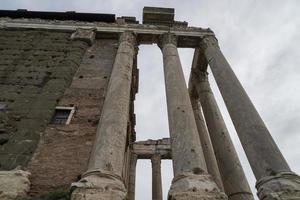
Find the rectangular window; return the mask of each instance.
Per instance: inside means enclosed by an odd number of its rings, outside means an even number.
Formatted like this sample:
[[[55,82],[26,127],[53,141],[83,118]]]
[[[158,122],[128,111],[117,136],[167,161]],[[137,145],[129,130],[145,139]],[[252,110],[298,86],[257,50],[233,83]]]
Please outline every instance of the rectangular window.
[[[52,124],[69,124],[75,111],[75,108],[73,107],[66,107],[58,106],[57,108],[56,106],[55,112],[52,118],[51,123]]]

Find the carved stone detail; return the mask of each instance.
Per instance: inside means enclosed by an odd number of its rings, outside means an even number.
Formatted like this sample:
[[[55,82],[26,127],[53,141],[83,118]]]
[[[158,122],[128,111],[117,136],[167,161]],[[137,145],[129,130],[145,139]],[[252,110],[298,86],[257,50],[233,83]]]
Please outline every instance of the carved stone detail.
[[[203,172],[203,173],[198,175],[190,173],[183,173],[175,177],[174,178],[172,182],[168,197],[169,200],[208,200],[227,199],[227,196],[222,192],[220,190],[209,174]]]
[[[95,29],[84,29],[78,28],[71,36],[71,40],[80,40],[88,43],[88,44],[90,47],[93,43],[95,39],[96,34]]]
[[[214,47],[219,48],[219,46],[217,38],[214,36],[206,36],[200,41],[199,46],[201,50],[204,50],[210,47]]]
[[[129,48],[133,48],[134,52],[134,56],[136,56],[138,52],[138,44],[136,38],[136,34],[133,33],[135,32],[129,31],[124,31],[124,32],[120,34],[119,40],[119,44],[120,44],[124,42],[126,42],[127,43]]]
[[[93,170],[95,171],[90,171],[84,174],[82,179],[78,182],[72,183],[71,187],[71,191],[73,191],[71,198],[73,200],[105,200],[109,199],[120,200],[124,200],[126,197],[126,190],[123,183],[122,179],[118,175],[112,174],[112,172],[107,171]]]
[[[119,38],[119,43],[126,42],[127,42],[134,46],[137,46],[136,36],[133,32],[129,31],[125,31],[122,33],[121,34]]]
[[[161,49],[167,44],[172,44],[176,46],[177,46],[177,36],[174,34],[170,33],[167,33],[160,35],[158,43],[159,48]]]
[[[300,200],[300,178],[297,174],[290,172],[282,172],[275,175],[276,176],[271,176],[265,177],[258,181],[256,185],[257,190],[258,190],[257,194],[261,200]]]

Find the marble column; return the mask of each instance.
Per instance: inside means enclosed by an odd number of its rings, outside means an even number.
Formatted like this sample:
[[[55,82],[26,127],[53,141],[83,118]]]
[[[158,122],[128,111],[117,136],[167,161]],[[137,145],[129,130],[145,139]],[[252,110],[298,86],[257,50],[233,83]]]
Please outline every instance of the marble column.
[[[190,90],[190,97],[193,110],[196,122],[198,132],[202,147],[207,167],[207,170],[209,174],[211,174],[214,180],[218,186],[223,192],[224,190],[223,185],[220,173],[215,155],[214,151],[206,125],[201,111],[199,105],[198,99],[192,90],[191,92]]]
[[[163,199],[162,188],[161,169],[161,158],[159,154],[155,154],[151,157],[152,171],[152,200],[161,200]]]
[[[124,163],[124,153],[126,146],[127,128],[129,113],[130,96],[133,62],[136,52],[136,40],[134,34],[130,32],[125,32],[120,35],[119,44],[108,87],[102,111],[102,114],[98,126],[93,149],[91,153],[87,172],[82,175],[83,178],[77,183],[72,184],[73,189],[75,189],[72,194],[72,200],[94,200],[98,199],[105,200],[124,200],[127,193],[122,178],[122,170]]]
[[[198,72],[197,74],[193,72],[193,77],[196,77],[193,81],[197,91],[198,91],[198,96],[200,99],[203,111],[209,132],[211,141],[213,145],[219,168],[222,177],[224,188],[229,200],[254,200],[252,193],[239,160],[238,156],[235,149],[224,121],[221,113],[219,109],[209,84],[207,74],[206,72]]]
[[[272,199],[299,199],[300,193],[300,179],[298,175],[292,173],[287,163],[273,139],[264,123],[241,84],[223,55],[218,45],[217,39],[213,36],[206,36],[200,43],[200,49],[202,50],[210,66],[232,120],[244,149],[253,171],[257,180],[258,197],[261,199],[267,200]]]
[[[207,170],[201,145],[193,112],[180,61],[177,48],[177,39],[175,35],[171,34],[165,34],[160,37],[159,46],[162,50],[163,58],[166,91],[169,127],[171,140],[172,156],[174,175],[168,198],[170,200],[197,200],[205,199],[207,200],[219,198],[227,198],[220,190],[210,175],[206,172]]]
[[[135,190],[136,174],[136,169],[137,159],[137,155],[133,153],[131,153],[130,164],[129,180],[128,189],[128,199],[131,200],[135,200]]]

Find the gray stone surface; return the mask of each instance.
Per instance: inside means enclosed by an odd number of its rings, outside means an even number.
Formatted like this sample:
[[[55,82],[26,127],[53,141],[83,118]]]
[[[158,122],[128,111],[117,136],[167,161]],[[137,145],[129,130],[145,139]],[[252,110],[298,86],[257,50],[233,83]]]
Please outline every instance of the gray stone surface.
[[[151,159],[152,169],[152,200],[161,200],[163,199],[162,186],[161,167],[161,158],[159,154],[154,154]]]
[[[21,170],[13,170],[11,171],[0,171],[0,199],[3,200],[14,200],[24,198],[27,196],[27,192],[29,191],[30,187],[30,182],[29,180],[30,172],[25,171]]]
[[[151,159],[151,157],[155,154],[159,154],[162,160],[163,159],[172,159],[171,151],[170,138],[164,138],[162,139],[154,140],[140,141],[134,142],[132,145],[132,149],[135,154],[137,154],[139,160],[140,159]]]
[[[264,123],[247,94],[220,50],[216,37],[205,37],[200,43],[200,47],[204,52],[205,56],[208,61],[216,81],[226,105],[241,142],[246,154],[254,174],[259,183],[267,177],[275,177],[284,172],[288,173],[291,171],[287,163],[273,139]],[[286,185],[287,190],[298,191],[289,194],[289,199],[296,199],[300,196],[298,192],[300,189],[298,182],[298,178],[292,178],[289,176],[283,176],[279,179],[277,179],[277,184],[281,184]],[[280,192],[276,184],[271,184],[264,188],[264,183],[268,184],[263,181],[262,184],[257,184],[258,191],[262,190],[263,196],[272,196],[273,191]],[[290,184],[285,184],[287,182]]]
[[[85,174],[85,177],[78,182],[72,184],[71,189],[72,190],[74,189],[71,196],[71,200],[124,200],[126,197],[126,189],[123,182],[120,177],[113,174],[109,171],[102,171],[98,170],[96,171],[91,171]]]
[[[204,50],[206,58],[209,62],[212,71],[219,88],[228,110],[249,161],[257,180],[265,176],[278,173],[284,171],[290,171],[289,167],[266,127],[247,94],[220,50],[215,37],[205,37],[199,46]],[[257,162],[258,159],[261,162]]]
[[[135,189],[136,181],[136,169],[137,159],[137,155],[135,153],[131,153],[130,164],[129,180],[128,189],[128,199],[131,200],[135,200],[135,191],[136,187]]]
[[[202,113],[200,109],[198,100],[193,93],[194,92],[190,92],[190,96],[191,102],[193,109],[196,122],[199,135],[206,163],[207,167],[208,173],[211,174],[214,180],[218,186],[221,191],[224,191],[223,185],[221,177],[218,166],[213,147],[211,143],[210,137],[204,120]]]
[[[191,81],[193,86],[197,89],[198,93],[209,132],[211,140],[213,145],[219,168],[221,174],[225,192],[230,200],[237,200],[241,199],[246,200],[252,200],[254,199],[250,188],[241,165],[235,149],[232,142],[228,131],[216,101],[210,87],[208,80],[207,73],[198,71],[198,72],[193,71]]]
[[[166,26],[172,26],[174,22],[174,15],[175,9],[173,8],[168,8],[150,7],[144,7],[143,10],[143,24],[163,25]]]
[[[181,65],[176,44],[177,41],[175,36],[171,34],[166,34],[161,37],[159,45],[162,51],[163,55],[164,70],[166,89],[167,103],[169,126],[171,141],[173,167],[174,173],[174,177],[169,194],[169,199],[205,199],[209,193],[213,193],[212,197],[223,196],[215,183],[210,177],[204,185],[203,183],[203,178],[211,176],[204,173],[207,170],[202,149],[192,108]],[[192,191],[196,189],[196,193]]]
[[[86,42],[87,42],[91,47],[95,39],[96,34],[95,29],[79,29],[81,28],[77,29],[74,33],[73,32],[71,36],[71,40],[78,40]]]
[[[291,172],[281,172],[283,173],[279,173],[274,176],[269,176],[265,177],[259,181],[257,182],[256,186],[258,190],[258,195],[261,200],[299,200],[300,198],[300,178],[298,175]]]
[[[131,83],[134,57],[136,56],[136,43],[135,36],[130,32],[124,32],[120,37],[120,42],[110,79],[101,117],[98,126],[96,138],[94,142],[94,147],[91,154],[88,167],[88,173],[83,174],[83,178],[77,183],[73,184],[74,187],[78,187],[72,195],[72,199],[80,199],[86,196],[90,196],[89,199],[94,199],[98,196],[104,199],[120,199],[125,198],[126,194],[125,186],[121,178],[124,164],[124,155],[126,146],[127,130],[127,126],[129,119],[129,111],[130,99]]]
[[[95,28],[96,34],[96,38],[116,38],[117,35],[125,31],[131,31],[137,34],[139,39],[139,44],[148,44],[157,43],[160,35],[166,33],[172,33],[178,35],[178,47],[189,47],[194,48],[198,47],[199,38],[210,35],[215,35],[210,29],[195,27],[186,27],[185,28],[186,24],[179,23],[180,26],[176,25],[178,24],[176,21],[173,27],[164,27],[153,25],[145,24],[147,25],[139,24],[125,24],[121,25],[117,23],[100,23],[102,22],[89,23],[78,21],[67,21],[32,19],[20,19],[0,18],[0,28],[13,29],[34,29],[43,30],[51,32],[56,31],[64,31],[73,32],[80,28],[81,29],[91,29]]]
[[[171,34],[163,34],[159,44],[162,51],[163,56],[164,72],[167,103],[168,116],[172,153],[174,174],[175,176],[184,172],[195,172],[203,170],[207,171],[205,161],[199,138],[196,124],[192,108],[181,65],[176,44],[177,44],[177,38]]]
[[[210,175],[204,172],[203,173],[196,175],[197,174],[188,173],[184,173],[174,178],[168,195],[169,196],[168,200],[216,200],[227,199],[227,196],[221,191],[220,191],[218,187]]]

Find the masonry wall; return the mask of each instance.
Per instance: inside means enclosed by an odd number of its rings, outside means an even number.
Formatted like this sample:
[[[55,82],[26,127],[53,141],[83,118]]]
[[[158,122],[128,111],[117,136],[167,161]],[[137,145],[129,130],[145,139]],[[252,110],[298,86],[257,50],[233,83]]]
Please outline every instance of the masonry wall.
[[[58,191],[69,192],[71,183],[80,179],[80,175],[86,171],[89,157],[93,144],[103,105],[112,69],[118,47],[118,39],[114,36],[95,40],[91,47],[85,41],[70,41],[70,33],[50,31],[18,30],[5,30],[1,29],[0,35],[0,170],[12,170],[19,167],[31,173],[30,180],[31,184],[30,196],[38,196]],[[129,121],[127,129],[128,133],[123,174],[124,181],[127,187],[130,156],[130,143],[135,140],[135,127],[134,101],[138,86],[138,72],[135,58],[134,65]],[[55,111],[55,106],[75,107],[75,112],[70,123],[66,125],[50,124],[51,120]]]
[[[79,41],[70,41],[70,33],[64,33],[44,31],[3,30],[0,30],[0,170],[10,170],[19,166],[25,168],[28,164],[32,156],[36,149],[39,139],[43,134],[53,114],[55,107],[71,82],[73,76],[77,69],[88,46],[85,42]],[[49,152],[53,151],[49,148]]]
[[[44,134],[40,142],[37,150],[28,168],[32,174],[31,183],[31,195],[36,196],[47,192],[60,191],[69,191],[71,183],[77,181],[82,173],[86,171],[89,157],[101,112],[114,60],[118,46],[118,40],[104,39],[95,41],[92,47],[88,48],[69,88],[67,88],[57,105],[64,106],[75,106],[76,111],[69,125],[48,125]]]

